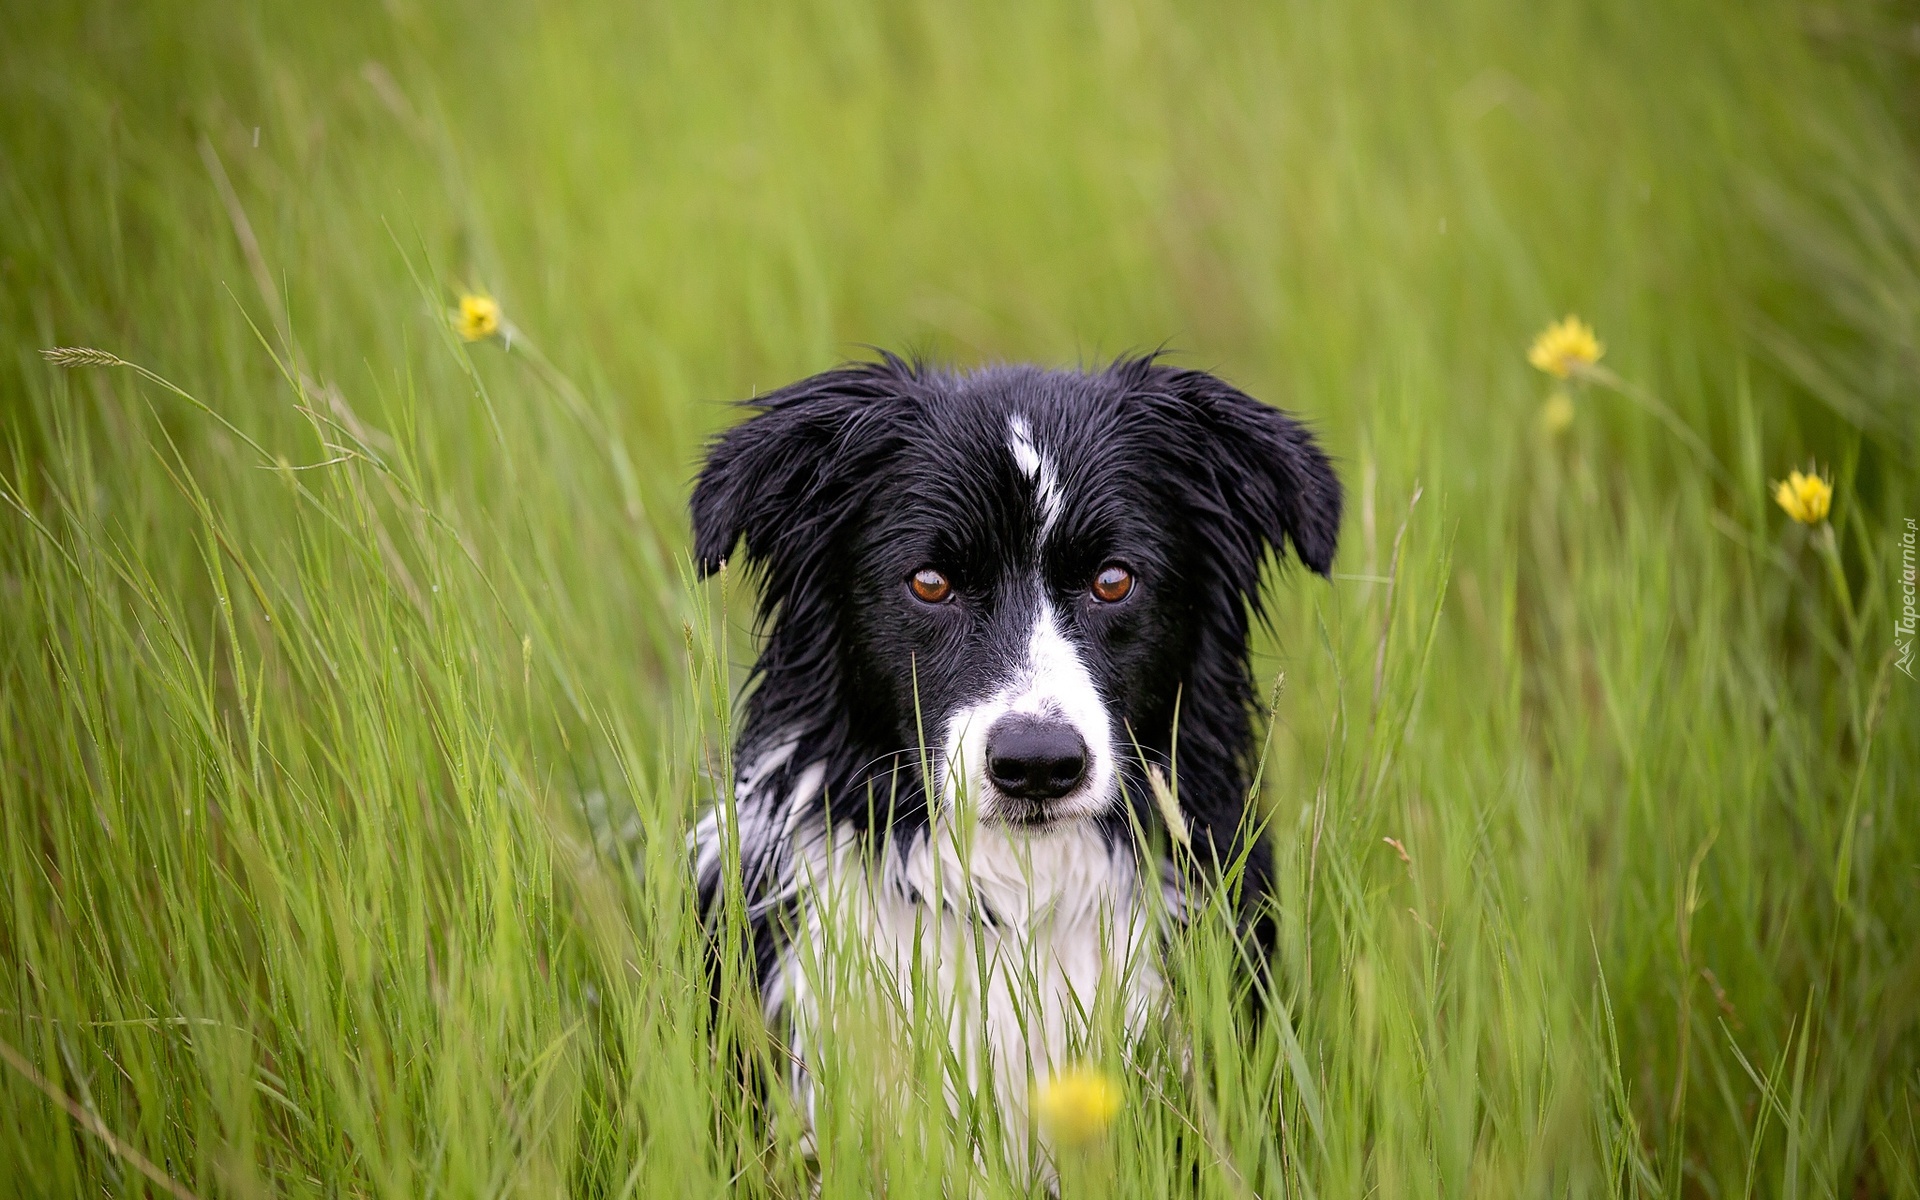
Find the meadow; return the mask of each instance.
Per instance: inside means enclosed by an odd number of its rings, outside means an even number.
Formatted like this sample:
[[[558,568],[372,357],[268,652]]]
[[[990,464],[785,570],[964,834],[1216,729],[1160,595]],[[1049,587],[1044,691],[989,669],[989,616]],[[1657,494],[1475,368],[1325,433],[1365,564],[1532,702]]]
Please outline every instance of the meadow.
[[[693,582],[684,501],[704,440],[739,415],[727,404],[882,346],[955,362],[1086,363],[1160,346],[1310,420],[1340,464],[1350,507],[1333,579],[1279,570],[1254,667],[1272,702],[1259,789],[1281,867],[1273,986],[1248,1004],[1218,920],[1175,935],[1173,1011],[1155,1045],[1090,1049],[1124,1094],[1111,1128],[1061,1163],[1066,1196],[1920,1196],[1920,688],[1901,664],[1902,540],[1920,514],[1920,13],[1896,1],[1601,4],[1045,0],[1034,4],[287,4],[7,4],[0,66],[0,1193],[25,1196],[1023,1195],[990,1110],[949,1116],[938,1054],[920,1053],[905,1093],[828,1071],[813,1162],[788,1104],[741,1085],[742,1064],[773,1054],[736,977],[710,1005],[680,850],[692,814],[726,784],[729,728],[752,655],[748,579]],[[1532,338],[1569,312],[1596,328],[1605,356],[1563,382],[1527,363]],[[1812,467],[1833,484],[1828,518],[1802,526],[1775,503],[1773,483]],[[466,292],[497,298],[501,328],[468,342],[448,316]]]

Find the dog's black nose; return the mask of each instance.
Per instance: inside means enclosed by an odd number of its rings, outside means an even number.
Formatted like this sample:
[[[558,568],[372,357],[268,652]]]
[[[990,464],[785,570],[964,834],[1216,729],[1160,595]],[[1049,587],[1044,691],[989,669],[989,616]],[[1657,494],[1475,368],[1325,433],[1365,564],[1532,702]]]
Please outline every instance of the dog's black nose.
[[[1088,754],[1085,742],[1071,725],[1064,721],[1024,715],[1009,715],[996,722],[988,731],[986,754],[989,775],[999,791],[1016,798],[1037,802],[1058,799],[1074,789],[1085,776]]]

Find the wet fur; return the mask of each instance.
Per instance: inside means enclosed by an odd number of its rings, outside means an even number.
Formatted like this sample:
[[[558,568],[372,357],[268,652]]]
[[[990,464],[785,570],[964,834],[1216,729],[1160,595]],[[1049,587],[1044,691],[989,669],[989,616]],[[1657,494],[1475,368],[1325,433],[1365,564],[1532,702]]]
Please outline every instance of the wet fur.
[[[1265,948],[1270,857],[1263,840],[1246,836],[1253,697],[1246,649],[1265,559],[1288,548],[1314,572],[1329,572],[1340,522],[1341,489],[1329,463],[1302,425],[1209,374],[1136,357],[1093,372],[1008,366],[958,374],[889,357],[820,374],[749,402],[754,415],[713,442],[691,499],[698,569],[711,575],[740,547],[758,582],[762,646],[736,747],[735,804],[708,812],[691,836],[697,885],[709,918],[718,913],[734,846],[757,987],[803,1063],[820,998],[804,962],[828,950],[830,921],[903,977],[914,955],[932,954],[942,992],[973,996],[976,938],[1039,969],[1037,989],[1020,999],[993,980],[984,1031],[961,1035],[990,1049],[1009,1103],[1062,1052],[1065,1011],[1116,981],[1135,1024],[1159,993],[1150,892],[1180,876],[1157,850],[1144,862],[1131,830],[1166,826],[1141,762],[1171,763],[1178,705],[1178,805],[1201,876],[1237,862],[1247,930]],[[1085,786],[1047,813],[1031,814],[979,783],[980,724],[1010,711],[1046,713],[1079,727],[1095,761]],[[1140,582],[1123,605],[1094,604],[1084,583],[1111,560],[1124,561]],[[928,562],[953,577],[955,602],[931,608],[905,595],[904,580]],[[1038,1003],[1031,1036],[1021,1034],[1014,1005]]]

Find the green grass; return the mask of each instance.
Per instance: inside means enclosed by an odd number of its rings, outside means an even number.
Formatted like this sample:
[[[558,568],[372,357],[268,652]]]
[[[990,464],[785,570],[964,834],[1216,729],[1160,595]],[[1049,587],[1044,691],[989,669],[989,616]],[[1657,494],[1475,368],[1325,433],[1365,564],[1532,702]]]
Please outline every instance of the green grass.
[[[1255,668],[1284,678],[1263,783],[1279,855],[1282,942],[1269,1018],[1247,1026],[1215,921],[1177,947],[1175,1017],[1122,1071],[1129,1097],[1113,1136],[1065,1169],[1067,1194],[1856,1196],[1920,1194],[1920,690],[1892,666],[1902,522],[1920,516],[1920,78],[1900,4],[1314,4],[933,6],[481,5],[9,5],[0,64],[0,1041],[0,1191],[25,1195],[163,1195],[128,1152],[199,1196],[809,1195],[790,1110],[755,1111],[732,1056],[764,1051],[738,1002],[711,1016],[677,858],[686,820],[724,777],[729,707],[751,652],[742,587],[690,584],[683,499],[702,442],[744,397],[882,344],[950,358],[1079,362],[1161,344],[1313,419],[1352,496],[1335,581],[1283,575]],[[909,1047],[907,1095],[874,1086],[850,1038],[825,1074],[819,1172],[824,1195],[943,1195],[943,1172],[1018,1190],[946,1117],[930,1038]],[[1536,419],[1551,382],[1524,364],[1529,337],[1570,309],[1598,326],[1611,368],[1699,435],[1708,459],[1638,402],[1589,386],[1560,437]],[[1812,458],[1832,469],[1838,567],[1769,500],[1767,483]],[[469,283],[499,295],[516,336],[466,347],[443,312]],[[52,366],[49,346],[96,346],[142,368]]]

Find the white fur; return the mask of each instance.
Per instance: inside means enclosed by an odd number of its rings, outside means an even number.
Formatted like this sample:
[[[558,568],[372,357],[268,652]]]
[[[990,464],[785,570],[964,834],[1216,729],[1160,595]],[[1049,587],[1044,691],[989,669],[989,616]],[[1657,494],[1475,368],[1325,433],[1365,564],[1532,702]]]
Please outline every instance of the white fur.
[[[1049,534],[1061,511],[1062,503],[1057,474],[1052,457],[1037,446],[1026,418],[1019,413],[1010,417],[1008,447],[1018,467],[1027,478],[1035,482],[1041,513],[1041,521],[1037,537],[1043,539]]]
[[[956,709],[947,721],[941,759],[945,798],[950,809],[960,810],[976,797],[981,820],[1007,815],[986,778],[986,747],[988,732],[1001,717],[1014,713],[1061,718],[1072,724],[1087,746],[1089,759],[1085,778],[1076,790],[1049,806],[1058,819],[1069,820],[1105,811],[1116,799],[1115,738],[1106,705],[1078,649],[1061,633],[1056,613],[1044,597],[1040,596],[1023,663],[1004,686],[985,700]]]
[[[737,833],[737,844],[746,860],[754,847],[768,846],[774,842],[766,825],[773,816],[762,782],[792,757],[797,744],[794,740],[782,740],[739,773],[735,786],[737,830],[729,830],[728,808],[718,804],[706,812],[688,838],[695,855],[695,868],[698,878],[717,877],[721,868],[721,857],[729,845],[729,833]],[[789,797],[782,797],[780,807],[791,815],[802,811]],[[789,815],[782,819],[790,835],[796,816]],[[817,768],[813,786],[817,791],[824,768]]]
[[[921,1005],[942,1020],[968,1090],[989,1089],[1002,1114],[1016,1160],[1024,1160],[1030,1083],[1084,1054],[1089,1017],[1100,1003],[1119,1003],[1125,1032],[1137,1036],[1164,994],[1153,933],[1178,902],[1161,863],[1160,879],[1143,881],[1133,845],[1115,842],[1086,817],[1108,805],[1115,787],[1109,724],[1089,674],[1043,604],[1021,670],[993,699],[959,711],[949,723],[948,760],[983,766],[984,729],[1005,712],[1059,712],[1075,722],[1093,752],[1088,781],[1062,805],[1072,815],[1038,832],[989,821],[963,770],[948,769],[947,801],[912,844],[873,852],[846,826],[828,830],[821,794],[824,764],[808,763],[785,788],[772,784],[795,753],[795,742],[782,740],[739,774],[733,811],[741,860],[766,872],[748,898],[751,912],[794,905],[793,939],[782,947],[762,993],[768,1018],[785,1028],[792,1057],[791,1087],[811,1130],[815,1116],[813,1078],[836,1026],[857,1031],[840,1047],[885,1057]],[[700,872],[718,872],[730,830],[725,808],[705,815],[691,835]],[[914,980],[927,981],[931,995],[915,995]]]
[[[1152,942],[1153,919],[1130,846],[1115,846],[1086,821],[1028,834],[969,822],[966,827],[939,826],[896,855],[870,856],[845,827],[802,846],[796,873],[797,935],[781,956],[782,997],[795,1062],[796,1096],[811,1119],[813,1049],[836,1025],[856,1021],[860,1050],[871,1054],[930,1001],[972,1091],[988,1087],[1022,1156],[1030,1084],[1084,1052],[1088,1020],[1100,1000],[1122,997],[1124,1027],[1136,1035],[1163,993]],[[915,979],[931,984],[932,996],[916,996]]]

